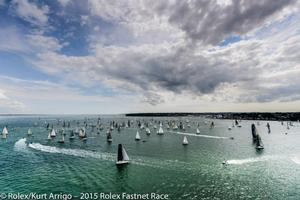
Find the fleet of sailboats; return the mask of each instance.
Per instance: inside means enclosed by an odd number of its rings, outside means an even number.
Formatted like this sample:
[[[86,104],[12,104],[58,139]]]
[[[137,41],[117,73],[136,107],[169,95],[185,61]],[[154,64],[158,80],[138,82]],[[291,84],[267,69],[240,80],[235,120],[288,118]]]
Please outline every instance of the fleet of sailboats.
[[[182,122],[175,121],[167,122],[163,122],[154,121],[149,123],[147,122],[139,122],[139,126],[134,126],[134,122],[128,120],[128,122],[120,124],[112,123],[107,127],[107,142],[112,143],[112,134],[114,129],[120,133],[125,128],[136,127],[137,129],[135,137],[137,141],[141,140],[141,134],[145,133],[148,137],[151,133],[151,128],[156,129],[155,131],[158,135],[167,134],[173,130],[178,130],[176,129],[184,130],[184,124],[188,127],[187,130],[191,130],[190,128],[190,124],[196,124],[196,132],[194,128],[195,135],[200,135],[199,124],[192,122]],[[57,129],[60,136],[57,142],[63,144],[66,142],[65,139],[66,132],[70,131],[69,132],[69,139],[72,140],[76,139],[75,135],[84,141],[87,140],[87,135],[86,131],[89,126],[92,127],[92,131],[96,130],[96,132],[100,134],[100,131],[104,129],[103,124],[100,123],[96,125],[84,123],[84,126],[80,126],[79,123],[77,125],[82,128],[77,127],[71,130],[66,128],[67,124],[59,129],[59,127],[54,128],[53,126],[48,123],[46,128],[49,129],[47,140],[54,140],[57,134]],[[254,123],[251,126],[251,132],[252,136],[253,144],[257,150],[265,149],[261,137]],[[123,145],[119,144],[116,164],[120,165],[129,163],[129,158],[127,153]],[[182,145],[188,145],[189,143],[187,135],[192,135],[192,133],[188,133],[180,132],[183,136]],[[232,125],[232,127],[229,123],[228,130],[231,130],[235,127],[242,127],[241,122],[236,120]],[[4,126],[2,133],[2,138],[7,138],[8,132],[7,126]],[[207,127],[212,128],[216,125],[211,120],[209,123],[205,120],[204,124],[208,124]],[[31,136],[33,133],[31,128],[27,128],[27,135]],[[272,132],[271,131],[270,124],[266,123],[268,133]],[[286,123],[287,127],[293,126],[292,123]],[[170,131],[164,132],[163,128],[165,128]],[[286,124],[282,123],[282,127]],[[227,138],[233,139],[233,137],[229,137]],[[158,129],[157,127],[155,124],[158,124]],[[234,134],[234,131],[230,132]]]

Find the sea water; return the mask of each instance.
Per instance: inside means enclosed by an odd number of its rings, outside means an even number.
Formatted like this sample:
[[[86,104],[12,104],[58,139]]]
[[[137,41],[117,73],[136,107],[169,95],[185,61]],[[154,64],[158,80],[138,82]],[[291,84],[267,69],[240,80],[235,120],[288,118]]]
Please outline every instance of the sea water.
[[[82,127],[84,120],[92,124],[96,124],[98,116],[1,116],[0,120],[0,128],[8,126],[9,133],[7,139],[0,139],[0,187],[2,193],[21,194],[72,195],[72,199],[81,199],[86,194],[99,197],[101,193],[144,195],[151,194],[159,196],[167,195],[169,199],[300,199],[300,124],[296,122],[288,129],[279,122],[269,122],[271,126],[271,133],[269,134],[266,125],[267,121],[261,121],[259,126],[255,121],[241,121],[242,128],[234,127],[230,131],[228,127],[232,125],[232,120],[214,120],[201,117],[147,118],[127,118],[123,116],[100,116],[105,128],[98,135],[96,130],[92,131],[91,127],[87,128],[88,139],[85,143],[77,137],[73,141],[69,140],[69,130],[77,128],[77,119]],[[110,121],[121,122],[127,122],[128,119],[154,123],[159,127],[158,121],[163,122],[164,135],[157,135],[151,125],[151,135],[147,136],[144,130],[139,130],[141,137],[141,141],[134,141],[137,127],[123,128],[119,132],[115,129],[112,134],[114,141],[110,144],[106,142],[106,128]],[[71,122],[71,129],[65,128],[66,135],[64,144],[59,144],[60,136],[58,132],[56,138],[50,141],[46,140],[49,132],[44,122],[52,124],[57,130],[61,128],[62,122],[58,123],[58,119]],[[115,166],[117,147],[119,143],[123,144],[131,160],[130,164],[123,167]],[[251,130],[251,123],[255,123],[265,148],[261,151],[257,151],[252,141]],[[185,130],[167,130],[165,121],[181,121],[185,123]],[[181,145],[184,135],[188,137],[189,145]],[[27,131],[31,127],[33,135],[27,137]],[[216,126],[211,129],[209,124],[213,120]],[[200,135],[196,135],[197,126],[200,131]],[[189,120],[190,128],[186,124],[186,119]],[[226,165],[222,164],[226,160]]]

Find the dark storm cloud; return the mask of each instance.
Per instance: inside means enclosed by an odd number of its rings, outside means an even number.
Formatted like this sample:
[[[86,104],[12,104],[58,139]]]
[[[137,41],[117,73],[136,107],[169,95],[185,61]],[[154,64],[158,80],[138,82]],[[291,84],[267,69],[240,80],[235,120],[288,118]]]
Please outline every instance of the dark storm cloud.
[[[170,23],[171,23],[180,28],[188,35],[188,39],[200,41],[206,44],[217,44],[228,36],[235,34],[244,34],[261,25],[266,19],[287,6],[296,2],[296,0],[265,0],[261,1],[243,0],[234,0],[229,4],[225,5],[219,4],[215,1],[210,0],[192,1],[185,1],[179,0],[171,5],[161,5],[156,8],[159,13],[168,13]]]
[[[226,83],[233,83],[239,81],[245,81],[254,80],[257,74],[256,71],[252,71],[250,67],[241,66],[236,63],[232,63],[227,59],[223,59],[218,55],[207,57],[200,55],[194,55],[194,50],[191,48],[185,47],[185,51],[179,50],[171,54],[164,56],[150,56],[142,52],[129,55],[124,55],[118,56],[118,61],[114,60],[112,65],[103,69],[98,73],[105,74],[113,79],[121,80],[133,84],[143,91],[157,92],[155,91],[170,91],[178,94],[187,91],[196,94],[206,94],[213,93],[216,88],[221,84]],[[253,61],[249,62],[249,66],[254,63]]]

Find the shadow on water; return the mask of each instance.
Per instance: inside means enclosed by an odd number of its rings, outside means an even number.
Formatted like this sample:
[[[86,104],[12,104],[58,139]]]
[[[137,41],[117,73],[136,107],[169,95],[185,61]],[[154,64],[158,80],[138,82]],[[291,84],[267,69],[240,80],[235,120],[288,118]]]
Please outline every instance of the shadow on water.
[[[256,149],[256,154],[258,155],[262,155],[263,153],[263,149]]]
[[[124,164],[126,165],[116,165],[117,170],[116,173],[116,177],[115,175],[116,181],[114,182],[118,185],[116,185],[118,189],[118,190],[123,191],[127,191],[130,186],[129,185],[128,180],[129,176],[128,175],[129,171],[129,167],[128,164]]]

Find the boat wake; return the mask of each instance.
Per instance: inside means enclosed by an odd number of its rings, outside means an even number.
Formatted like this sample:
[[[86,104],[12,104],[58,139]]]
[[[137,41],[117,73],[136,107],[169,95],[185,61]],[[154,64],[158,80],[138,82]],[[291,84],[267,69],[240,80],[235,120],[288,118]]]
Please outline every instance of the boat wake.
[[[31,149],[38,151],[43,152],[54,154],[60,154],[85,158],[92,158],[99,159],[107,161],[114,162],[116,161],[116,154],[112,153],[97,152],[91,151],[86,150],[76,149],[61,148],[53,146],[49,146],[38,143],[31,143],[27,145],[26,142],[26,138],[18,140],[15,144],[15,150],[18,151],[24,151],[22,152],[28,151],[28,148]],[[131,157],[130,163],[142,166],[144,166],[156,168],[166,168],[171,169],[177,166],[177,167],[185,169],[189,169],[187,163],[175,160],[162,160],[154,158],[139,156],[130,156],[130,159]]]
[[[178,132],[170,131],[168,132],[173,133],[181,135],[186,135],[196,137],[203,137],[207,138],[220,139],[233,139],[230,137],[214,136],[210,135],[197,134],[182,132]]]
[[[116,154],[107,153],[99,152],[94,152],[85,150],[75,149],[57,148],[59,147],[49,146],[43,145],[39,143],[32,143],[28,145],[29,148],[40,151],[49,153],[62,154],[71,156],[84,157],[88,157],[100,159],[104,160],[113,161],[115,160]]]
[[[295,163],[299,165],[300,165],[300,159],[298,157],[294,156],[289,158]]]
[[[15,151],[19,151],[22,152],[20,151],[24,152],[27,151],[26,138],[21,138],[23,139],[20,139],[15,143],[14,148]]]
[[[264,156],[262,157],[254,158],[238,159],[228,160],[224,163],[231,165],[239,165],[251,163],[260,162],[264,162],[266,161],[279,159],[279,157],[277,156]]]

